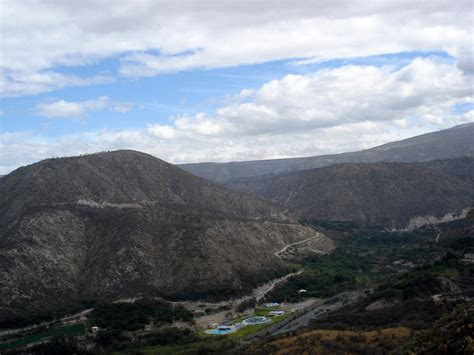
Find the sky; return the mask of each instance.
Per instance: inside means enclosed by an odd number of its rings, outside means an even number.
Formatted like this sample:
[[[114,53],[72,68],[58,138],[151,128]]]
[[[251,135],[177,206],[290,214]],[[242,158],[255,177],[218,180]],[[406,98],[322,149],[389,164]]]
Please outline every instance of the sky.
[[[172,163],[241,161],[306,156],[353,151],[474,121],[473,5],[471,1],[355,0],[238,1],[82,0],[56,1],[0,0],[0,174],[5,174],[21,166],[51,157],[68,156],[118,149],[133,149],[146,152]]]

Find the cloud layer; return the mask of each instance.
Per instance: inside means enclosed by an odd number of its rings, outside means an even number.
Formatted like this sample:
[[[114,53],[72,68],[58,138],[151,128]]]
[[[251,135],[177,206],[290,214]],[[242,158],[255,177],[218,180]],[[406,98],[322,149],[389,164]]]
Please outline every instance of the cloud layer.
[[[245,95],[244,102],[238,101],[230,105],[219,108],[214,117],[207,117],[204,113],[188,116],[175,117],[170,125],[150,125],[149,129],[157,138],[166,140],[189,139],[216,137],[256,136],[270,134],[288,134],[351,123],[403,120],[416,117],[427,122],[442,125],[454,117],[453,106],[473,102],[471,81],[456,65],[440,63],[434,59],[422,59],[418,58],[403,68],[364,66],[346,66],[338,68],[320,70],[308,75],[287,75],[282,79],[268,82],[250,96]]]
[[[304,58],[308,61],[319,61],[334,58],[345,58],[417,50],[445,50],[459,59],[461,69],[472,70],[470,62],[472,39],[472,3],[468,0],[452,2],[436,0],[426,1],[333,1],[329,2],[295,1],[290,2],[272,1],[188,1],[170,2],[146,0],[136,1],[50,1],[46,2],[3,0],[1,14],[2,31],[0,73],[3,95],[14,96],[36,93],[70,85],[82,85],[111,79],[100,75],[82,78],[55,73],[55,67],[91,65],[105,58],[117,61],[120,76],[151,76],[163,73],[203,68],[224,67],[285,59]]]
[[[22,131],[0,133],[0,174],[46,157],[124,148],[143,150],[172,162],[225,161],[312,155],[360,149],[474,120],[473,100],[472,4],[470,0],[375,1],[357,0],[314,1],[300,0],[285,2],[275,0],[237,1],[165,1],[157,0],[121,1],[98,0],[68,1],[3,0],[0,13],[1,34],[0,49],[0,95],[6,97],[25,96],[72,87],[81,87],[109,83],[107,87],[80,92],[81,99],[74,99],[75,89],[69,91],[67,98],[14,99],[0,119],[5,120],[12,110],[17,110],[16,119],[24,112],[33,113],[47,125],[53,117],[73,120],[60,122],[76,134],[48,136],[41,131],[27,131],[24,123],[8,127],[21,127]],[[104,113],[111,116],[130,112],[134,107],[133,102],[115,101],[114,96],[141,101],[140,92],[128,93],[127,82],[169,73],[270,62],[283,59],[296,72],[304,64],[305,74],[289,74],[256,87],[240,86],[223,105],[212,111],[163,117],[151,117],[131,122],[136,112],[123,116],[121,127],[139,127],[119,130],[112,127],[98,131],[99,125],[86,125]],[[334,59],[342,59],[408,52],[440,51],[450,54],[441,58],[420,58],[392,66],[325,64],[326,69],[308,71],[312,64]],[[163,86],[148,85],[157,91],[155,100]],[[81,120],[81,132],[75,130],[76,120]],[[27,109],[20,101],[33,102]],[[180,112],[191,112],[187,106]],[[144,101],[140,107],[152,104]]]
[[[81,152],[92,152],[112,149],[129,148],[145,151],[172,162],[226,161],[301,156],[340,152],[361,149],[462,123],[474,121],[474,110],[456,111],[456,106],[474,103],[470,78],[454,64],[442,62],[434,58],[418,58],[401,68],[350,65],[332,69],[322,69],[306,75],[288,75],[279,80],[271,80],[256,90],[245,89],[235,95],[232,102],[217,109],[213,115],[201,113],[171,117],[168,124],[149,124],[142,129],[117,131],[112,129],[65,136],[50,141],[30,133],[17,134],[5,133],[1,139],[0,150],[5,151],[9,161],[2,168],[4,173],[19,163],[26,163],[50,156],[78,154],[77,147],[81,147]],[[54,101],[39,107],[40,113],[48,117],[82,117],[90,110],[120,107],[105,96],[96,99],[79,102]]]

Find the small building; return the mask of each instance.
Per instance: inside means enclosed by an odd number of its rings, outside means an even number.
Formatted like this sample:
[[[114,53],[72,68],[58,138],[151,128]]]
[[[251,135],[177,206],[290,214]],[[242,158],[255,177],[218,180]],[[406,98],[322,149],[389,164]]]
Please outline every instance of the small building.
[[[474,253],[467,253],[465,254],[464,255],[464,259],[461,261],[468,263],[474,263]]]
[[[93,326],[91,327],[91,331],[94,335],[95,334],[99,331],[99,327],[97,326]]]
[[[262,306],[265,308],[271,308],[279,306],[279,303],[278,303],[272,302],[274,303],[266,303]]]

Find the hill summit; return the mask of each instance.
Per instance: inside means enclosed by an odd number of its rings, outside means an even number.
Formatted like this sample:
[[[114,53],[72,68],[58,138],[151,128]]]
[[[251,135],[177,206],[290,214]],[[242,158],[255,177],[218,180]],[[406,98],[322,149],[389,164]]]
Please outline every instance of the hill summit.
[[[18,169],[0,180],[0,283],[1,314],[10,315],[21,309],[23,314],[65,305],[82,300],[98,300],[145,296],[159,296],[182,299],[227,297],[245,292],[255,285],[288,271],[286,265],[274,254],[288,244],[314,237],[323,252],[333,249],[331,241],[310,228],[297,224],[287,216],[282,208],[253,196],[229,190],[197,177],[161,160],[140,152],[126,150],[66,158],[49,159]]]

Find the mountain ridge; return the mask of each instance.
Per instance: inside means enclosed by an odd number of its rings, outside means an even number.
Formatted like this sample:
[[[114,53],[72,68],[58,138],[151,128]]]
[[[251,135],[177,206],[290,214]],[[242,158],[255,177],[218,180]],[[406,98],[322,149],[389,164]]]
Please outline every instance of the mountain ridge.
[[[277,159],[219,163],[209,163],[179,164],[182,168],[196,175],[221,183],[234,178],[257,176],[282,173],[315,168],[341,163],[386,162],[418,162],[461,157],[474,157],[474,145],[471,140],[474,135],[474,123],[466,123],[443,130],[432,132],[398,141],[388,143],[368,149],[354,152],[304,157]]]
[[[288,209],[301,218],[308,219],[349,221],[368,224],[376,224],[396,228],[406,228],[414,219],[421,217],[441,219],[449,213],[460,214],[471,205],[474,198],[474,158],[460,158],[421,163],[346,163],[276,175],[261,176],[231,180],[226,183],[227,187],[261,196]]]

